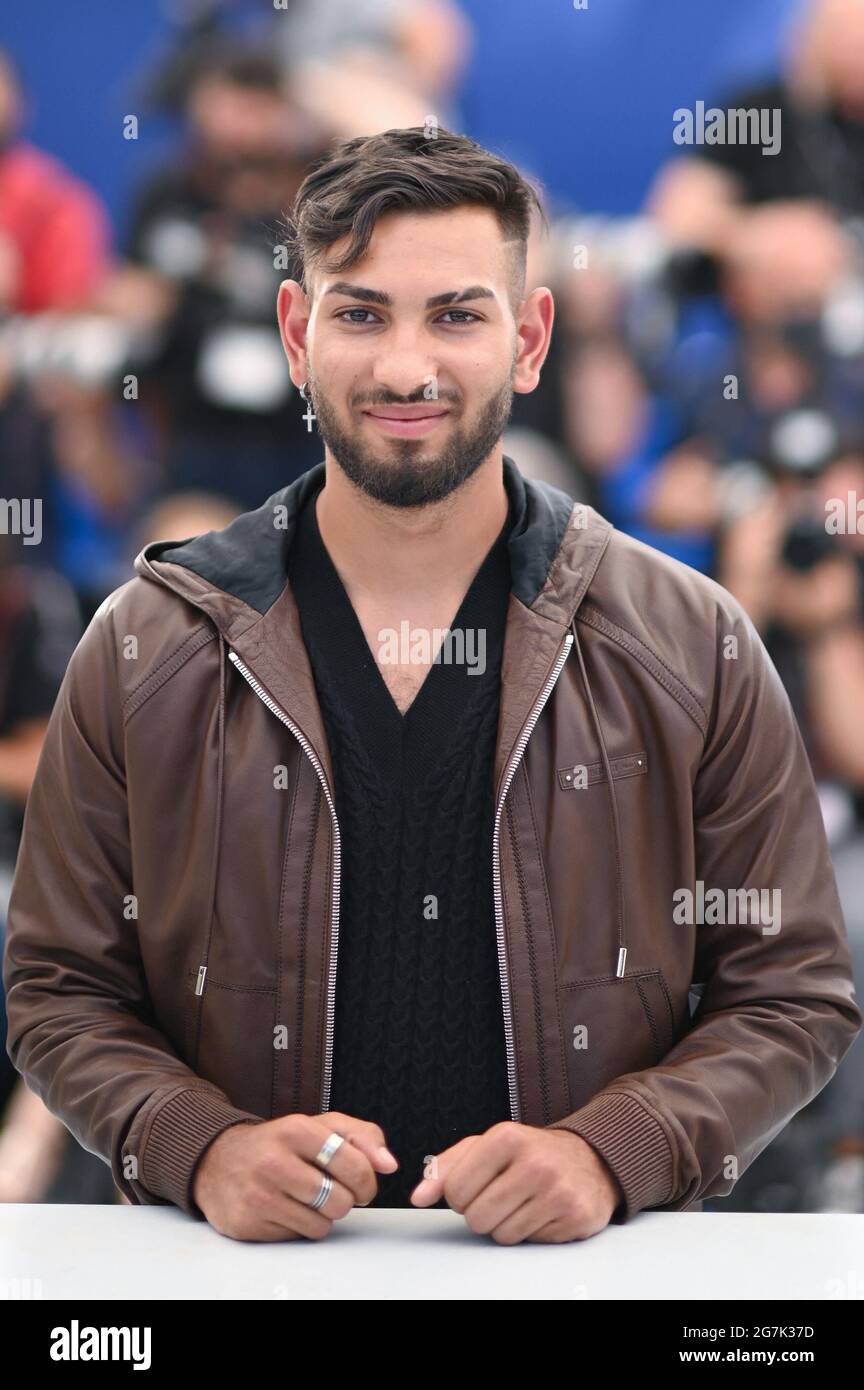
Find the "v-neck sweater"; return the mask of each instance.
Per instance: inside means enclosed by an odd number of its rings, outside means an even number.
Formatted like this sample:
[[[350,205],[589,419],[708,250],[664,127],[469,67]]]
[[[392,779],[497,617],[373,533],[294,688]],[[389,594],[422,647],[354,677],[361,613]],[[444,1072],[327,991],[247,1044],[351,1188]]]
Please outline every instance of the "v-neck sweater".
[[[511,583],[507,539],[513,518],[512,503],[504,526],[481,564],[449,629],[465,635],[467,660],[457,664],[460,649],[455,638],[441,652],[404,715],[396,706],[318,528],[314,493],[302,509],[287,565],[314,677],[333,767],[333,796],[343,844],[330,1109],[378,1123],[400,1166],[393,1174],[378,1174],[378,1192],[371,1206],[406,1207],[432,1156],[510,1116],[504,1028],[492,884],[493,774],[499,707],[501,661]]]

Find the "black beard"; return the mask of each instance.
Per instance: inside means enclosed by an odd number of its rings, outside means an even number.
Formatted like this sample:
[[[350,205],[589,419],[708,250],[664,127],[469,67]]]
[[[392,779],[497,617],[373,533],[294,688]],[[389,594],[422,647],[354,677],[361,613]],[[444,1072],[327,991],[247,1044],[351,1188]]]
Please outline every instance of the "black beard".
[[[456,426],[448,443],[435,457],[417,458],[418,441],[394,438],[391,453],[384,462],[340,426],[329,403],[320,393],[310,374],[307,390],[312,399],[320,435],[346,476],[368,496],[391,507],[405,508],[426,506],[444,499],[465,483],[487,458],[500,439],[510,415],[513,395],[511,382],[507,382],[486,402],[474,427],[468,432]],[[403,403],[418,403],[423,397],[416,397]]]

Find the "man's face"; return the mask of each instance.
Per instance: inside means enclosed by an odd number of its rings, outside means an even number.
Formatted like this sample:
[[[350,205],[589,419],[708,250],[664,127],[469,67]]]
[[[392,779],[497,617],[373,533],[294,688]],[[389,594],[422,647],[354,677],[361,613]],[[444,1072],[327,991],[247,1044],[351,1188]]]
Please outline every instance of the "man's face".
[[[345,273],[315,275],[305,346],[308,385],[319,430],[332,456],[352,482],[370,496],[394,507],[418,507],[444,498],[470,478],[499,442],[510,413],[519,342],[512,306],[511,248],[505,243],[494,215],[486,209],[467,207],[429,214],[389,213],[377,221],[366,255]],[[337,241],[328,251],[332,257],[348,243]]]
[[[829,90],[835,102],[850,120],[864,122],[864,17],[859,0],[828,0],[823,6],[824,16],[822,29],[820,58],[824,68]]]

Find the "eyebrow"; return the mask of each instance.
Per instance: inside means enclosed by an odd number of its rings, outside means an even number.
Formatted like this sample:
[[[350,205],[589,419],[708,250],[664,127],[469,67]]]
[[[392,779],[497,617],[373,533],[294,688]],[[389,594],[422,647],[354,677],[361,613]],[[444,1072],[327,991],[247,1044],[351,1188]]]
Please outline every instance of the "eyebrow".
[[[393,299],[385,292],[351,284],[340,280],[329,287],[324,294],[337,294],[386,307],[392,307]],[[426,300],[425,308],[430,309],[482,298],[496,298],[493,289],[480,285],[474,285],[460,291],[453,290],[430,297]]]

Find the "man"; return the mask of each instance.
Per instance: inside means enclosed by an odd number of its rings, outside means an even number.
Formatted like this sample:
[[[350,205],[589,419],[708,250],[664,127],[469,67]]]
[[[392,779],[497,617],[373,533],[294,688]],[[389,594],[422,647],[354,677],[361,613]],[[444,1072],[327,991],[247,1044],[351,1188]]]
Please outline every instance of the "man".
[[[0,48],[0,313],[18,314],[73,311],[87,305],[109,272],[110,234],[108,214],[97,194],[58,161],[19,135],[26,113],[26,97],[10,54]]]
[[[124,285],[153,306],[158,350],[150,356],[141,397],[172,489],[217,492],[237,500],[244,511],[304,472],[318,460],[317,441],[305,428],[273,319],[273,302],[285,272],[274,265],[272,227],[298,190],[311,152],[325,147],[307,133],[277,57],[233,36],[199,59],[186,76],[178,107],[184,133],[177,157],[153,173],[136,193],[127,245],[127,259],[114,284],[119,296]],[[241,450],[247,467],[236,467]]]
[[[781,75],[723,91],[704,102],[704,141],[693,142],[662,166],[647,199],[648,210],[671,243],[710,255],[730,282],[747,276],[752,305],[810,298],[829,274],[847,238],[857,248],[857,231],[864,205],[864,11],[858,0],[812,0],[801,6],[791,43],[785,47]]]
[[[292,226],[305,274],[281,287],[277,312],[291,371],[325,443],[325,461],[220,533],[144,547],[135,578],[104,602],[70,664],[31,797],[13,897],[6,971],[11,1059],[84,1144],[107,1158],[120,1188],[136,1203],[173,1202],[235,1239],[321,1238],[356,1205],[448,1205],[500,1244],[582,1239],[645,1208],[699,1209],[702,1197],[729,1193],[738,1175],[830,1078],[861,1027],[839,902],[807,758],[779,679],[743,609],[718,585],[622,534],[555,488],[525,480],[500,444],[513,393],[534,390],[549,344],[554,305],[546,287],[525,294],[525,247],[536,196],[512,166],[462,137],[413,128],[348,141],[312,169],[298,193]]]

